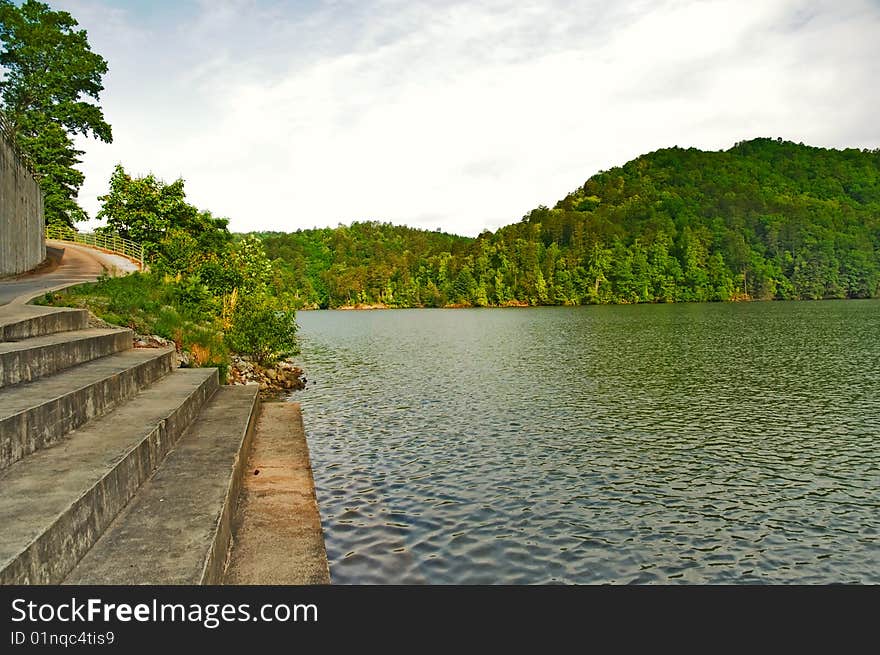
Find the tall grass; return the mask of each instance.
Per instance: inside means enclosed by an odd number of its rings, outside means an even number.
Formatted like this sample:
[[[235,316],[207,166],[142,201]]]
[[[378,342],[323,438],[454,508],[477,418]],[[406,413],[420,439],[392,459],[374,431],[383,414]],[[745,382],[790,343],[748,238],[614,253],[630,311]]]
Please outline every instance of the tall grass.
[[[178,348],[190,352],[193,366],[217,366],[224,378],[230,362],[230,351],[224,340],[223,326],[219,317],[223,299],[214,298],[205,286],[191,278],[164,276],[148,272],[118,277],[102,277],[97,282],[78,286],[59,292],[46,294],[39,304],[85,308],[108,323],[129,328],[142,335],[157,335],[174,341]]]

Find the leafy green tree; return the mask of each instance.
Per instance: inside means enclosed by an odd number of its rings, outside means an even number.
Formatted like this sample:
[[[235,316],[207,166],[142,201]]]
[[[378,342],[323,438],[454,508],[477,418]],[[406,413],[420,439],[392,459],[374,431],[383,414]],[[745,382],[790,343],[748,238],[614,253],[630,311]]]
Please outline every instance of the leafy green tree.
[[[108,69],[104,58],[90,50],[86,30],[77,30],[78,23],[68,12],[52,10],[46,3],[29,0],[17,6],[9,0],[0,0],[0,63],[4,76],[0,84],[0,106],[5,132],[26,155],[37,173],[45,198],[46,223],[72,226],[74,222],[87,217],[75,200],[85,178],[76,167],[83,152],[74,147],[73,138],[76,134],[89,135],[108,143],[112,141],[112,131],[99,106],[88,99],[97,101],[103,88],[102,80]]]
[[[247,236],[238,241],[231,247],[227,261],[230,268],[238,272],[240,280],[238,287],[240,292],[248,295],[265,294],[268,290],[268,286],[272,277],[272,265],[267,257],[263,244],[257,237]]]
[[[477,284],[469,266],[465,265],[461,269],[458,274],[453,285],[454,298],[460,303],[471,303],[477,291]]]
[[[107,227],[117,232],[122,236],[142,243],[146,251],[154,256],[165,235],[172,226],[184,229],[198,213],[195,207],[186,202],[183,179],[179,179],[168,185],[151,174],[141,177],[133,177],[126,172],[122,165],[117,165],[110,179],[109,192],[97,199],[103,203],[97,218],[106,220]]]
[[[601,285],[607,281],[607,275],[610,271],[612,259],[612,251],[598,242],[593,242],[586,253],[585,270],[589,285],[586,291],[586,297],[595,303],[602,302],[600,291]],[[616,272],[626,278],[625,266]],[[621,251],[616,255],[621,258]],[[615,262],[620,265],[619,259]]]
[[[252,358],[258,363],[265,366],[273,365],[282,358],[299,353],[294,312],[278,305],[272,298],[265,296],[251,296],[244,294],[239,296],[232,315],[232,324],[226,333],[226,340],[230,348],[234,351]]]
[[[149,262],[171,272],[181,271],[201,260],[209,259],[221,253],[231,238],[227,228],[228,220],[214,217],[210,212],[200,211],[186,201],[183,178],[167,184],[152,174],[141,177],[130,176],[121,165],[117,165],[111,177],[108,193],[98,198],[103,203],[97,217],[107,221],[107,229],[118,232],[122,236],[142,243]],[[186,259],[180,260],[182,241],[191,240],[191,247]]]

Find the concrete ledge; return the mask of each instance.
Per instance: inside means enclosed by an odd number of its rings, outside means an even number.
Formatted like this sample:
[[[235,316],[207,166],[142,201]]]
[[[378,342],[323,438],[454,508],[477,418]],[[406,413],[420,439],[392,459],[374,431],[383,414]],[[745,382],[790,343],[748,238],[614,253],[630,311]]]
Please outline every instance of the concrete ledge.
[[[174,347],[161,349],[129,350],[83,364],[50,377],[0,390],[0,470],[29,455],[56,442],[91,419],[101,415],[172,371]]]
[[[0,584],[59,584],[90,548],[158,466],[218,387],[217,369],[181,369],[140,394],[120,408],[76,432],[72,438],[26,458],[0,474],[0,571]]]
[[[83,309],[62,308],[26,305],[15,305],[11,304],[0,307],[0,342],[15,341],[63,332],[87,329],[88,325],[88,311]]]
[[[210,551],[204,563],[200,584],[221,584],[227,565],[228,556],[232,542],[232,525],[236,508],[241,492],[243,479],[246,474],[248,455],[252,446],[254,431],[259,410],[259,395],[257,386],[231,386],[224,395],[229,396],[233,408],[237,405],[243,409],[247,408],[247,422],[243,430],[238,448],[234,453],[228,487],[224,496],[222,508],[217,519],[216,528]]]
[[[132,348],[133,331],[126,329],[92,329],[68,333],[55,334],[21,341],[0,343],[0,388],[49,376],[65,369],[112,354]]]
[[[233,386],[220,388],[158,469],[64,581],[68,584],[218,584],[222,575],[231,532],[231,521],[250,442],[259,393],[255,386]]]
[[[262,404],[233,529],[234,538],[225,584],[278,585],[330,584],[330,574],[308,449],[299,403],[282,402]]]

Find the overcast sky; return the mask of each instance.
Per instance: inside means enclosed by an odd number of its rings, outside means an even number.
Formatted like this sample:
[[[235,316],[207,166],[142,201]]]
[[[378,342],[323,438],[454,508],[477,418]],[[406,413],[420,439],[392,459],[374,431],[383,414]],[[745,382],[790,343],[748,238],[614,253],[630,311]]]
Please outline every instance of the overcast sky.
[[[113,145],[84,141],[82,205],[93,216],[117,161],[136,174],[152,172],[169,182],[182,175],[193,204],[230,218],[232,230],[286,230],[372,219],[472,235],[513,222],[538,204],[551,205],[595,173],[647,152],[672,145],[724,150],[740,140],[767,135],[825,147],[880,147],[880,3],[876,0],[705,0],[416,1],[412,0],[218,0],[180,1],[48,0],[53,7],[68,9],[87,30],[92,47],[110,62],[101,103],[114,132]]]

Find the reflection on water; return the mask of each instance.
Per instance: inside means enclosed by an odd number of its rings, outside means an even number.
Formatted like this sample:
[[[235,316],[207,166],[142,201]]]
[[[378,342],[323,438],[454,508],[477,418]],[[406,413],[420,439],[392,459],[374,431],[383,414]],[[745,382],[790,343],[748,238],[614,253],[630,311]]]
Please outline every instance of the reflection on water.
[[[880,301],[813,302],[480,310],[410,310],[363,312],[301,312],[302,360],[310,384],[291,398],[302,402],[333,580],[342,583],[627,583],[880,582]]]

